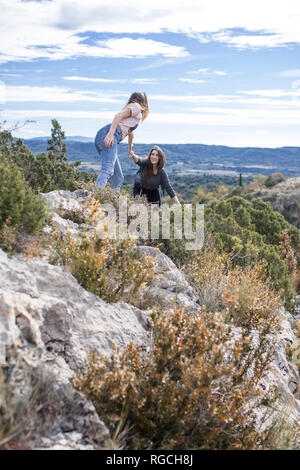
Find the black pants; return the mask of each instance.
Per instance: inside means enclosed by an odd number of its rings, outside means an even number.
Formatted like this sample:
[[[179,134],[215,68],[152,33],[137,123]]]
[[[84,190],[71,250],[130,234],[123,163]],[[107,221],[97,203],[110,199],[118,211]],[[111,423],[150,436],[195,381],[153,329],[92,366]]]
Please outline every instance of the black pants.
[[[146,195],[147,201],[150,203],[155,203],[159,204],[159,207],[161,205],[161,201],[160,194],[158,189],[155,189],[151,190],[143,188],[139,183],[135,183],[133,189],[133,194],[135,198],[138,195]]]

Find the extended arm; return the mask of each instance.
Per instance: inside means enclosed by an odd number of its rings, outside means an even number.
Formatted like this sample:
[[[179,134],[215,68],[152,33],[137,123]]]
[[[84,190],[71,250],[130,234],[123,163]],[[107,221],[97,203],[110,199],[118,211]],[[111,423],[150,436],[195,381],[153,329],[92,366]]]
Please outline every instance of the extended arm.
[[[178,196],[174,196],[172,199],[173,203],[180,204],[180,202],[177,197]]]
[[[131,109],[129,108],[125,108],[125,109],[121,111],[115,115],[111,125],[109,131],[104,140],[105,147],[108,148],[112,146],[114,141],[114,134],[117,127],[121,120],[123,119],[131,116]]]
[[[143,168],[144,167],[146,166],[146,163],[144,158],[139,157],[133,153],[133,151],[132,150],[128,156],[131,157],[134,162],[138,165]]]
[[[170,197],[171,197],[173,203],[180,204],[180,203],[169,181],[167,173],[166,174],[165,170],[162,170],[162,185],[163,189],[165,189]]]
[[[128,134],[128,151],[129,155],[131,154],[132,150],[132,144],[134,136],[134,135],[135,134],[132,133]]]

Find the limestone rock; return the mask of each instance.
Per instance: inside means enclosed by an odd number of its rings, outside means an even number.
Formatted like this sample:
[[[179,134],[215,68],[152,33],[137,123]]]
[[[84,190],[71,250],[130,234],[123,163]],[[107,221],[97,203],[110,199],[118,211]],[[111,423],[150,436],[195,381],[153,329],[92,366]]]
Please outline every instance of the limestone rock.
[[[85,190],[80,189],[72,192],[64,190],[56,190],[46,193],[39,194],[39,196],[45,203],[51,214],[51,220],[50,225],[47,225],[43,230],[44,233],[48,235],[52,233],[55,228],[63,237],[67,231],[71,234],[72,238],[77,239],[80,232],[82,232],[84,228],[84,223],[78,223],[66,217],[62,217],[62,212],[67,211],[80,214],[83,221],[87,220],[89,213],[85,206],[91,194]]]
[[[93,406],[84,396],[73,389],[70,380],[93,351],[109,355],[114,344],[122,349],[131,342],[142,350],[148,350],[151,346],[151,324],[146,310],[156,303],[163,309],[171,309],[174,302],[191,310],[191,314],[199,309],[195,292],[186,280],[183,274],[168,257],[153,247],[139,246],[143,255],[152,257],[157,264],[157,277],[142,292],[142,303],[147,304],[144,311],[122,302],[109,304],[82,288],[66,267],[49,265],[46,259],[27,261],[20,257],[9,257],[0,249],[0,365],[7,372],[7,389],[15,392],[10,395],[15,408],[27,408],[32,392],[27,370],[35,371],[41,377],[40,384],[46,391],[46,399],[54,410],[54,416],[45,427],[45,419],[41,415],[36,425],[36,431],[30,435],[30,447],[36,449],[84,449],[105,448],[109,443],[109,432],[97,415]],[[287,355],[287,348],[295,344],[297,329],[297,316],[281,311],[281,329],[273,339],[276,353],[268,376],[265,380],[265,387],[275,385],[281,394],[282,403],[289,403],[291,419],[300,420],[300,408],[299,370]],[[68,230],[75,238],[83,228],[80,224],[60,217],[58,208],[84,211],[84,206],[90,194],[85,190],[71,191],[55,191],[40,195],[54,214],[52,220],[62,235]],[[299,181],[292,188],[300,196],[300,178],[294,178]],[[266,192],[277,191],[284,182]],[[285,196],[285,186],[281,187],[280,194]],[[300,313],[300,299],[297,309]]]
[[[46,261],[38,261],[26,262],[22,260],[9,257],[0,249],[0,361],[5,368],[12,367],[13,359],[10,355],[10,351],[13,347],[25,363],[32,368],[47,368],[56,377],[52,386],[59,390],[62,402],[69,401],[72,418],[70,424],[66,427],[67,416],[62,412],[55,431],[51,430],[51,435],[41,436],[53,440],[53,433],[64,432],[66,440],[72,431],[81,433],[83,442],[87,439],[89,445],[93,445],[93,438],[98,446],[103,445],[108,438],[108,432],[97,416],[92,405],[71,387],[69,380],[87,358],[92,351],[105,354],[111,353],[113,344],[123,348],[130,342],[144,349],[150,344],[149,321],[145,313],[130,305],[122,303],[106,304],[103,300],[80,287],[74,277],[63,267],[49,265]],[[17,387],[21,390],[28,389],[22,377]],[[97,430],[102,429],[102,437],[95,434],[95,422]],[[36,442],[36,446],[43,446],[42,442]],[[64,410],[63,403],[59,409]]]
[[[48,208],[56,212],[60,207],[63,209],[78,210],[82,210],[83,203],[86,203],[90,194],[87,190],[78,189],[80,190],[73,191],[61,190],[57,190],[51,191],[47,193],[40,193],[39,196],[42,200],[43,199]]]
[[[156,272],[157,278],[153,279],[148,287],[145,288],[142,294],[143,298],[150,305],[155,302],[159,304],[162,309],[170,307],[175,302],[176,305],[183,305],[195,311],[199,309],[196,295],[193,289],[186,280],[183,273],[178,269],[171,259],[155,247],[145,246],[139,246],[144,256],[150,256],[157,264]]]
[[[178,305],[183,305],[197,311],[198,307],[195,294],[192,288],[185,279],[183,274],[170,259],[158,249],[148,246],[140,246],[139,248],[145,256],[151,256],[157,264],[157,269],[156,273],[158,278],[153,280],[149,286],[145,288],[142,294],[142,304],[146,304],[150,308],[155,301],[163,308],[169,308],[174,302]],[[47,205],[54,213],[52,221],[52,225],[63,235],[68,231],[75,240],[83,229],[80,225],[70,220],[63,219],[57,212],[59,206],[64,208],[82,210],[90,195],[89,191],[79,190],[73,192],[60,190],[62,191],[52,191],[48,193],[40,195],[45,201]],[[46,231],[51,231],[49,226]]]
[[[300,421],[300,383],[299,370],[296,363],[294,363],[292,359],[287,357],[287,349],[295,347],[297,340],[292,327],[293,322],[293,318],[291,314],[283,309],[279,310],[280,326],[280,330],[272,338],[272,343],[275,350],[274,359],[270,365],[270,369],[267,377],[262,380],[262,387],[268,389],[274,385],[279,394],[278,407],[279,416],[282,412],[286,414],[286,421],[292,424]],[[259,420],[264,420],[264,416],[265,410],[258,410]],[[272,422],[266,419],[265,425]],[[274,419],[274,415],[270,415],[270,420]]]

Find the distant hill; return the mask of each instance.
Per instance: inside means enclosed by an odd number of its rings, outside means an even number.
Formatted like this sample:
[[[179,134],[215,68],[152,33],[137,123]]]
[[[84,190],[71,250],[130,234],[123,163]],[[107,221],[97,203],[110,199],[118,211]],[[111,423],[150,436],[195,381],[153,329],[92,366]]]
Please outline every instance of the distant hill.
[[[170,173],[198,173],[208,172],[228,174],[235,172],[247,175],[263,174],[267,175],[277,172],[282,172],[286,177],[300,176],[300,147],[263,148],[249,147],[243,147],[239,148],[216,145],[192,144],[161,144],[160,147],[164,150],[167,161],[167,168]],[[69,161],[81,160],[83,167],[95,170],[99,169],[100,160],[95,147],[93,138],[77,136],[67,137],[68,154]],[[120,143],[119,152],[121,163],[124,173],[131,174],[136,171],[136,165],[127,157],[128,148],[127,144]],[[23,139],[25,143],[34,154],[46,151],[48,136],[29,139]],[[160,145],[154,142],[153,144],[134,144],[134,150],[137,155],[146,156],[153,145]]]
[[[93,137],[75,136],[71,136],[67,138],[67,141],[82,142],[93,142],[94,140],[94,138]],[[42,141],[47,142],[48,139],[50,139],[50,136],[43,136],[39,137],[36,137],[28,139],[21,139],[25,142]]]

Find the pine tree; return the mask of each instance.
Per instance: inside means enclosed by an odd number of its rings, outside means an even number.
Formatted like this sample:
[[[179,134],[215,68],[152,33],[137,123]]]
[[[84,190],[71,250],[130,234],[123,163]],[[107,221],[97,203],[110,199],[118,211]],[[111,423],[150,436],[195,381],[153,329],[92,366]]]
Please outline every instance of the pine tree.
[[[0,153],[0,231],[8,219],[12,226],[17,226],[17,228],[26,232],[34,234],[44,225],[46,214],[46,210],[44,202],[35,195],[32,189],[28,187],[21,169],[10,160]]]
[[[66,153],[67,151],[67,145],[65,141],[66,139],[64,131],[62,131],[61,126],[55,118],[50,122],[52,123],[51,134],[51,139],[48,140],[48,145],[47,149],[50,159],[57,163],[61,163],[67,161]]]
[[[48,140],[48,153],[40,153],[34,156],[20,138],[15,141],[10,131],[1,131],[1,122],[0,125],[0,163],[1,161],[1,156],[12,165],[17,165],[21,170],[27,184],[35,193],[52,191],[58,189],[73,191],[81,187],[91,179],[91,175],[88,172],[79,170],[78,166],[82,163],[79,161],[68,163],[66,155],[67,147],[65,140],[65,134],[61,129],[60,125],[56,119],[52,120],[51,139]]]

